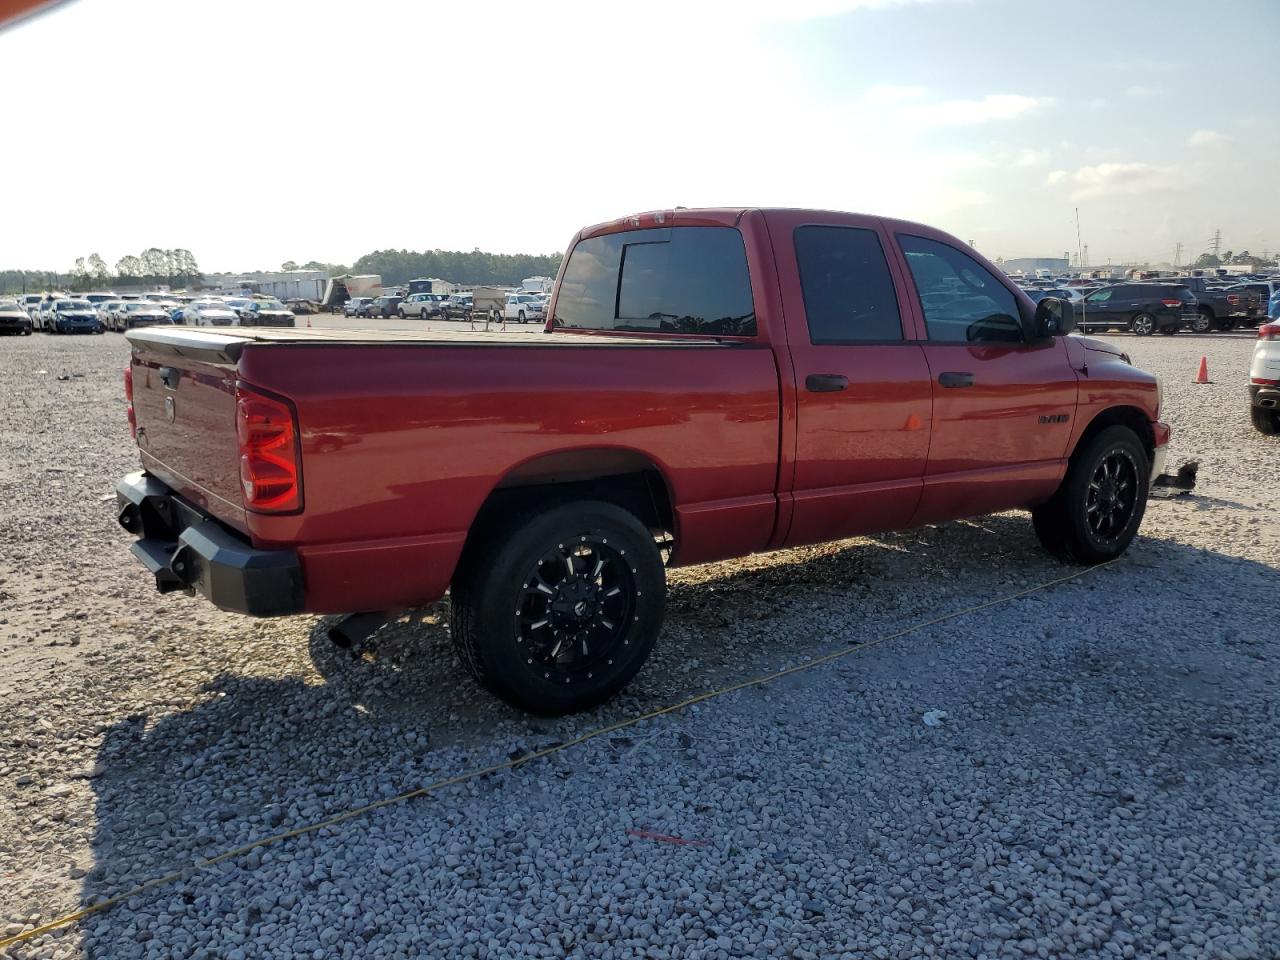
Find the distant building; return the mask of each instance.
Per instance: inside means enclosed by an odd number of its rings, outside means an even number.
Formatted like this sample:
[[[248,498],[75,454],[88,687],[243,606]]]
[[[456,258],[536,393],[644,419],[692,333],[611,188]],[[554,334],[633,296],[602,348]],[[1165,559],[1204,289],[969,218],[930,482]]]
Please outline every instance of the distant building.
[[[1033,274],[1038,270],[1047,270],[1055,273],[1067,273],[1070,268],[1070,262],[1067,258],[1044,257],[1039,258],[1031,257],[1029,258],[1017,258],[1005,260],[1001,266],[1007,274]]]

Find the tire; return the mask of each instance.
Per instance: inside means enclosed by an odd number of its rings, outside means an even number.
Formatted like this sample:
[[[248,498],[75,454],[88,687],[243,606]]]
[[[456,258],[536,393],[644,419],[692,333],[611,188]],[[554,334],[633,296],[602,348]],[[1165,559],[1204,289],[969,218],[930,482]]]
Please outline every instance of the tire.
[[[1038,539],[1049,553],[1067,562],[1094,564],[1115,559],[1125,551],[1136,535],[1144,515],[1149,491],[1150,468],[1146,451],[1135,433],[1126,426],[1112,426],[1103,430],[1081,447],[1071,459],[1066,476],[1052,500],[1032,509],[1033,525]],[[1107,470],[1107,481],[1100,479],[1102,470]]]
[[[527,322],[526,312],[522,310],[518,312],[518,319],[519,323],[523,325]]]
[[[398,310],[398,315],[401,320],[405,320],[407,318],[403,310]]]
[[[1193,333],[1202,334],[1211,332],[1215,324],[1215,320],[1212,311],[1207,308],[1201,308],[1197,313],[1196,317],[1191,324],[1191,329]]]
[[[455,650],[463,666],[485,688],[516,708],[544,716],[559,716],[593,707],[615,695],[635,676],[649,656],[661,627],[666,595],[665,569],[651,533],[635,516],[613,504],[597,501],[578,501],[507,516],[486,525],[467,548],[451,585],[450,630]],[[576,572],[567,576],[562,562]],[[590,577],[592,565],[601,573]]]
[[[1251,406],[1250,411],[1251,420],[1255,429],[1265,435],[1275,435],[1280,434],[1280,410]]]
[[[1156,330],[1156,321],[1154,317],[1148,313],[1139,313],[1132,318],[1130,326],[1131,331],[1137,336],[1149,336]]]

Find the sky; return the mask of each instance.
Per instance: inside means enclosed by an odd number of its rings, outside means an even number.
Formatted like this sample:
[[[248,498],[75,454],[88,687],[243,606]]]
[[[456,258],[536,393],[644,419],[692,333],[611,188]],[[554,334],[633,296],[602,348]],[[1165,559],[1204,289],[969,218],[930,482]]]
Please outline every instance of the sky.
[[[1218,228],[1226,250],[1280,249],[1280,0],[1074,0],[647,0],[641,3],[468,0],[457,2],[230,0],[78,0],[0,31],[8,148],[0,161],[0,268],[69,269],[76,257],[98,252],[109,264],[149,246],[189,248],[205,271],[276,269],[284,260],[347,263],[374,249],[474,249],[511,253],[562,252],[579,227],[640,211],[685,206],[802,206],[855,211],[924,221],[972,242],[989,257],[1058,256],[1077,249],[1076,208],[1090,263],[1171,260],[1180,241],[1185,262],[1204,250]]]

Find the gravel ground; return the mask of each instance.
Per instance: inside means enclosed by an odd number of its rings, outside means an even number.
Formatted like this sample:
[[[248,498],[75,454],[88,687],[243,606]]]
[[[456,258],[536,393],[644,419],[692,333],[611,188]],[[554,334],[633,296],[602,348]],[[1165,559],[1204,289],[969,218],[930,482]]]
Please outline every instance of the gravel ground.
[[[1175,461],[1201,460],[1198,496],[1151,503],[1141,539],[1121,563],[1068,583],[911,634],[814,669],[639,724],[576,748],[227,861],[11,950],[13,958],[504,957],[1280,957],[1277,657],[1274,599],[1280,586],[1280,532],[1273,499],[1280,445],[1248,427],[1244,387],[1252,341],[1245,336],[1122,339],[1137,363],[1163,376]],[[451,658],[438,606],[390,627],[361,661],[331,649],[315,617],[250,622],[186,598],[156,596],[132,560],[112,515],[114,479],[135,466],[121,399],[124,341],[106,337],[0,339],[0,488],[7,505],[0,523],[0,939],[230,847],[480,765],[505,760],[679,699],[1071,573],[1039,552],[1025,515],[1012,514],[673,572],[669,618],[654,659],[625,695],[593,713],[557,721],[527,719],[476,690]],[[1215,383],[1190,383],[1203,353]]]

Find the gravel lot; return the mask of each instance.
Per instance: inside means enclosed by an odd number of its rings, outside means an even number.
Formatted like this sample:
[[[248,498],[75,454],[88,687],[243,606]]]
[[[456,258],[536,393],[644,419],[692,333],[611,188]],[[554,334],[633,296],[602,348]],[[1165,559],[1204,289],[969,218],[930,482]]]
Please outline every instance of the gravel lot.
[[[1122,338],[1138,364],[1163,376],[1174,462],[1201,460],[1198,496],[1151,503],[1140,542],[1112,568],[627,729],[564,752],[244,855],[10,950],[13,958],[506,957],[1280,957],[1280,712],[1277,707],[1280,534],[1274,495],[1280,444],[1249,428],[1246,405],[1249,336]],[[7,505],[0,522],[0,939],[239,844],[477,766],[505,760],[643,711],[1071,573],[1039,552],[1026,516],[1013,514],[673,572],[669,620],[655,657],[626,695],[593,713],[556,721],[527,719],[476,690],[453,661],[437,607],[384,632],[374,652],[357,662],[330,647],[315,617],[253,622],[182,597],[159,597],[146,582],[113,518],[115,479],[136,466],[120,395],[125,341],[108,336],[0,338],[0,488]],[[1215,383],[1190,383],[1203,353]],[[628,834],[633,829],[698,842],[682,844]],[[937,727],[921,722],[928,710],[946,711]]]

